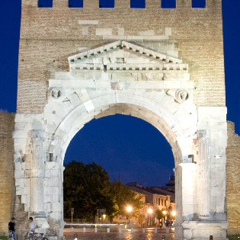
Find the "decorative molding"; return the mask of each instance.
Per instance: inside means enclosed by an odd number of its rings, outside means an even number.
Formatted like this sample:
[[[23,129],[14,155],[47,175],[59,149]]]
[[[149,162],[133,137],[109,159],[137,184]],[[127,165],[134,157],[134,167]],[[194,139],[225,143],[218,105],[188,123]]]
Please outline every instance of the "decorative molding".
[[[99,47],[86,51],[79,53],[68,58],[69,64],[72,65],[70,64],[80,61],[78,60],[83,60],[87,58],[99,56],[97,55],[105,53],[118,49],[126,49],[131,51],[135,53],[141,54],[141,55],[149,57],[156,60],[165,62],[166,63],[173,63],[178,64],[183,63],[181,59],[166,55],[167,54],[160,53],[132,43],[125,41],[116,41],[114,42],[109,44],[105,44],[104,46]]]

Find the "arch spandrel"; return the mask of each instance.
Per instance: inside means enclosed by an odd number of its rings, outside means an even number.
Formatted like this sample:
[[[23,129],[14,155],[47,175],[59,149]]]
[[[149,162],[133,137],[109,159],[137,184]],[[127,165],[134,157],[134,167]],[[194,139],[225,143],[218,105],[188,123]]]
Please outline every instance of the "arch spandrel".
[[[158,129],[162,133],[173,148],[179,140],[186,140],[183,142],[189,142],[189,135],[192,140],[196,131],[195,125],[187,128],[183,129],[181,125],[176,121],[176,119],[170,117],[170,112],[166,109],[166,105],[164,108],[159,104],[153,102],[153,100],[137,96],[138,101],[136,101],[136,96],[127,98],[119,94],[118,98],[122,97],[122,101],[117,102],[114,95],[110,96],[106,95],[104,97],[100,97],[91,100],[94,107],[95,106],[94,110],[88,112],[83,104],[78,106],[67,115],[54,131],[54,145],[61,146],[61,151],[59,148],[55,154],[60,151],[62,155],[61,159],[64,159],[64,154],[66,150],[69,143],[74,136],[85,124],[93,119],[109,115],[120,114],[125,114],[133,116],[139,118],[148,122]],[[184,110],[177,110],[179,116],[181,111],[182,111],[182,116],[186,116]],[[194,117],[192,117],[190,122],[194,122]],[[56,145],[56,139],[58,139],[58,143]],[[187,152],[188,155],[192,152]],[[181,145],[181,141],[180,143],[177,145]],[[166,96],[167,98],[171,97]]]
[[[190,75],[188,71],[188,65],[176,56],[170,56],[152,49],[143,45],[143,43],[136,43],[124,41],[117,41],[86,50],[68,57],[69,67],[69,72],[65,73],[59,72],[55,72],[55,79],[49,79],[49,90],[48,103],[45,108],[45,113],[47,125],[47,132],[64,140],[57,146],[65,146],[61,154],[65,153],[67,146],[75,134],[89,121],[102,115],[103,113],[107,114],[114,108],[117,112],[121,114],[120,105],[125,106],[128,110],[128,114],[138,117],[150,123],[161,131],[171,146],[179,146],[183,144],[186,150],[186,143],[192,142],[186,139],[192,139],[195,132],[197,119],[196,108],[193,102],[193,94],[194,84],[190,79]],[[189,146],[185,153],[188,154],[192,151]]]

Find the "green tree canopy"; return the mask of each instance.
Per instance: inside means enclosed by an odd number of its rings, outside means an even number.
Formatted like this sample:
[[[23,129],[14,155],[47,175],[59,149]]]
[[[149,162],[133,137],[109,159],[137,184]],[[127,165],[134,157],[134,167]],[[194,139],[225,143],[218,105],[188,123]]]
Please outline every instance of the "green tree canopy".
[[[117,209],[116,215],[126,215],[126,208],[129,204],[130,205],[132,206],[134,210],[132,214],[137,216],[139,209],[143,208],[142,207],[141,196],[140,196],[136,193],[120,182],[113,182],[111,186],[111,193],[114,199],[115,204],[115,208]]]
[[[66,166],[64,173],[64,216],[70,218],[71,214],[71,208],[74,208],[74,217],[84,219],[87,221],[94,221],[95,216],[97,212],[97,209],[106,209],[106,214],[111,215],[115,212],[113,199],[110,192],[111,188],[111,184],[109,176],[107,172],[100,166],[94,163],[90,164],[86,164],[77,162],[73,162]]]
[[[79,218],[87,221],[94,222],[98,209],[104,209],[111,220],[114,216],[121,215],[127,215],[126,208],[127,205],[131,205],[134,210],[133,215],[137,215],[139,210],[142,206],[140,196],[121,183],[117,182],[111,183],[108,173],[100,166],[94,163],[89,164],[85,164],[81,162],[73,162],[65,167],[64,176],[64,217],[69,218],[71,217],[71,208],[74,208],[74,218]]]

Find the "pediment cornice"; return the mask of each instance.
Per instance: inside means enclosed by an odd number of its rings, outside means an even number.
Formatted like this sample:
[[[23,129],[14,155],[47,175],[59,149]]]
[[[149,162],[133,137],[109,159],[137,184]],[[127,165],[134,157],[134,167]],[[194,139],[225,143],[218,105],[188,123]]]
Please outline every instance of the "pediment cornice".
[[[188,65],[183,63],[181,59],[161,53],[145,47],[132,43],[125,41],[117,41],[92,49],[85,51],[69,57],[68,59],[70,67],[70,70],[103,70],[107,66],[107,70],[158,70],[162,71],[167,70],[179,70],[188,71]]]

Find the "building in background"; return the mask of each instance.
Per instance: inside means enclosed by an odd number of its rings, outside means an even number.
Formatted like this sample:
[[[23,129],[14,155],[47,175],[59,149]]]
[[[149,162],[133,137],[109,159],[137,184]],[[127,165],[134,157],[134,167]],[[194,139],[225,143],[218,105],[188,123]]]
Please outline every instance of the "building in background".
[[[143,226],[141,227],[156,226],[163,227],[172,225],[175,220],[176,212],[175,197],[175,193],[174,188],[175,182],[174,177],[171,177],[169,183],[164,187],[145,187],[140,184],[135,182],[127,184],[128,189],[129,188],[137,194],[137,196],[141,196],[142,201],[144,206],[139,210],[138,214],[132,214],[131,224]]]

